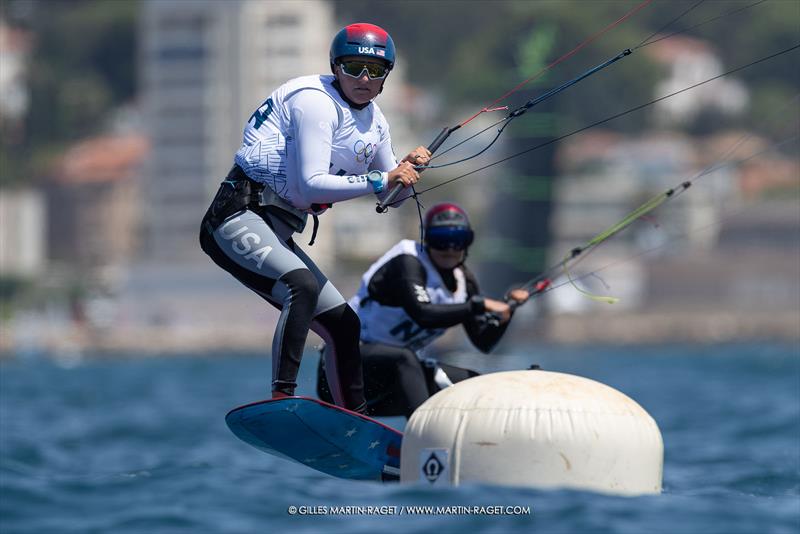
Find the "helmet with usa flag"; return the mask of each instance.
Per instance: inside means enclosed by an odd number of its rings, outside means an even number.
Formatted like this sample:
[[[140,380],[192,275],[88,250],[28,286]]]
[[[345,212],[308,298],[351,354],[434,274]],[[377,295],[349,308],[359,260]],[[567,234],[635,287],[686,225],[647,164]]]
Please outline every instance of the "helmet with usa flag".
[[[339,31],[333,39],[330,50],[330,60],[331,66],[335,65],[339,58],[347,56],[356,56],[373,57],[387,62],[389,69],[393,68],[395,61],[395,46],[393,40],[385,30],[379,26],[367,23],[355,23],[347,26]]]
[[[427,247],[439,250],[452,249],[465,250],[473,243],[474,233],[471,228],[467,214],[459,205],[449,202],[445,202],[434,205],[427,211],[424,221],[424,243]]]

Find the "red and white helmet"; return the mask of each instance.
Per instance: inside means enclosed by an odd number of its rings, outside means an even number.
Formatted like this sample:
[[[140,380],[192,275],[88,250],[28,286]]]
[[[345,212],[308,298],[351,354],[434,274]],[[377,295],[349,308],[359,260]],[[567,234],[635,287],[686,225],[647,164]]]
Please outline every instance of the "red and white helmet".
[[[367,23],[355,23],[347,26],[339,31],[332,41],[330,52],[330,62],[332,67],[339,58],[347,56],[362,56],[378,58],[386,61],[390,70],[394,67],[395,59],[395,45],[390,35],[381,27]]]

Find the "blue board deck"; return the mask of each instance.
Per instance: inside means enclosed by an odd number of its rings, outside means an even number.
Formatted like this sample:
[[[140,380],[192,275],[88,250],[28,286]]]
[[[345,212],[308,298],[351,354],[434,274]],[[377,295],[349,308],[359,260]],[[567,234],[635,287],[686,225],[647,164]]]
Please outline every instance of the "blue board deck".
[[[402,433],[370,418],[312,398],[304,397],[290,397],[261,401],[232,409],[226,416],[226,423],[234,434],[243,441],[265,452],[297,462],[332,476],[345,479],[389,481],[399,479],[400,454]]]

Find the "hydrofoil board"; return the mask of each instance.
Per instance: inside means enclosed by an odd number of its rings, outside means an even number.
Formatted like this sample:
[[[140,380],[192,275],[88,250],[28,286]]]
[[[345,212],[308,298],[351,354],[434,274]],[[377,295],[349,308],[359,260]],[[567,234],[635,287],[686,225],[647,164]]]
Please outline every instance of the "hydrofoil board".
[[[231,410],[226,416],[226,423],[234,434],[243,441],[265,452],[297,462],[332,476],[345,479],[390,481],[399,479],[400,456],[402,433],[366,416],[308,397],[289,397],[252,403]]]

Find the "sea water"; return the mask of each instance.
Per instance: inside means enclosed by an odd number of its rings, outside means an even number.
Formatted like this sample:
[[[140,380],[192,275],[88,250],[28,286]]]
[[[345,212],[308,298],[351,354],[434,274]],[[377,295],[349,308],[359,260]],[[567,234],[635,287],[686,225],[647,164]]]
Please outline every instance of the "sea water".
[[[13,356],[0,360],[0,533],[125,533],[376,532],[535,532],[800,533],[800,346],[773,344],[738,345],[619,347],[519,347],[494,355],[464,354],[448,360],[484,372],[525,368],[535,363],[545,369],[585,376],[616,388],[641,404],[658,422],[665,444],[664,489],[662,495],[630,498],[567,490],[549,491],[470,484],[455,488],[342,481],[258,451],[236,439],[225,426],[224,416],[232,407],[266,397],[271,363],[266,355],[202,354],[166,357],[46,355]],[[299,393],[313,394],[317,357],[309,352],[303,362]],[[395,418],[385,421],[401,430],[405,419]]]

